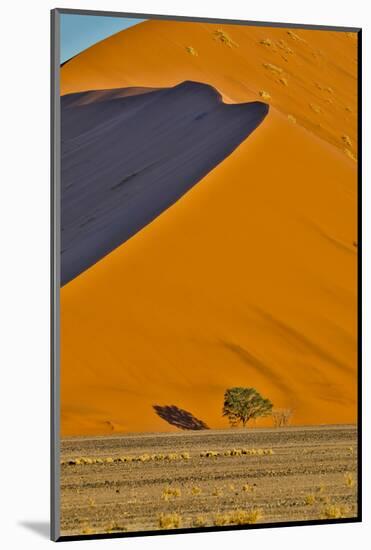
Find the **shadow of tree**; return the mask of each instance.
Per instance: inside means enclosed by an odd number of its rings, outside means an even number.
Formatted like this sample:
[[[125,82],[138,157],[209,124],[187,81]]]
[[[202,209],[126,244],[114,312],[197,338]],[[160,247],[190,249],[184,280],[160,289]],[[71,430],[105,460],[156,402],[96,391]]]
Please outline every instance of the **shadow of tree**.
[[[153,405],[153,407],[158,416],[170,424],[175,426],[183,430],[198,430],[209,429],[209,427],[201,420],[195,417],[193,414],[174,405],[168,406]]]

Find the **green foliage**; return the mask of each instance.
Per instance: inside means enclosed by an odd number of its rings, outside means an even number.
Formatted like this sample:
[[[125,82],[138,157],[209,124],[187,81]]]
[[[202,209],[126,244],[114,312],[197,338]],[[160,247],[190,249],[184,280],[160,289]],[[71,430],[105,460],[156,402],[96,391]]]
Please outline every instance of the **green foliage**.
[[[273,405],[270,400],[261,396],[258,391],[254,388],[233,387],[226,390],[224,395],[223,416],[228,417],[231,426],[237,426],[240,422],[244,427],[249,420],[270,415],[272,410]]]

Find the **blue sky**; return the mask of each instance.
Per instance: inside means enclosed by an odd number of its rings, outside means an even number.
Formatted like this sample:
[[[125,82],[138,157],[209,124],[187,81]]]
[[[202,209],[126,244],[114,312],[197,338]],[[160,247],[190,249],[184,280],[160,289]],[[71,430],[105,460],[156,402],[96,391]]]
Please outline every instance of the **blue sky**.
[[[142,22],[144,20],[131,18],[85,15],[61,14],[61,63],[69,59],[99,41],[122,30]]]

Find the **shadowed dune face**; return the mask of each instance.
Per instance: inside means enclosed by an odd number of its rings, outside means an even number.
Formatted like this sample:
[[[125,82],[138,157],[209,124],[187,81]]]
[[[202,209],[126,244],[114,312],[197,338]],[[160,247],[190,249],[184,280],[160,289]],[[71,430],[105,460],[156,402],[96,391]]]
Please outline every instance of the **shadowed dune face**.
[[[148,93],[122,90],[76,95],[62,97],[62,267],[61,282],[65,284],[131,237],[177,200],[229,154],[262,122],[270,107],[261,102],[233,105],[224,104],[216,90],[206,85],[193,82],[185,82],[173,88],[154,91]]]
[[[258,101],[262,90],[269,93],[269,113],[262,124],[220,161],[216,162],[179,198],[125,242],[69,282],[61,289],[61,371],[62,435],[105,433],[112,431],[159,431],[180,429],[162,419],[153,408],[153,403],[175,403],[214,429],[228,426],[221,414],[224,390],[233,386],[253,386],[278,407],[294,409],[293,424],[355,423],[357,415],[357,208],[356,119],[356,40],[341,33],[279,29],[222,26],[234,43],[228,45],[215,36],[216,25],[150,21],[110,38],[78,56],[62,68],[62,93],[96,91],[66,96],[66,113],[76,108],[83,133],[94,132],[95,124],[113,124],[109,116],[119,104],[122,115],[140,105],[149,110],[153,97],[162,102],[164,92],[170,94],[186,79],[203,82],[218,89],[233,110],[245,107],[232,103]],[[186,105],[184,118],[192,119],[192,133],[177,152],[178,163],[173,168],[173,179],[193,168],[183,165],[193,161],[193,127],[207,123]],[[221,151],[222,136],[206,131],[202,141],[198,133],[197,153],[213,155],[214,147]],[[122,88],[130,86],[152,88],[130,97]],[[72,119],[65,128],[72,145],[75,136]],[[216,95],[218,118],[227,113]],[[137,164],[123,174],[122,179],[138,171]],[[185,47],[192,46],[199,55],[190,55]],[[82,116],[83,108],[92,110],[89,117]],[[176,120],[181,123],[183,116],[179,110]],[[240,122],[232,122],[233,134]],[[100,119],[101,107],[107,113]]]

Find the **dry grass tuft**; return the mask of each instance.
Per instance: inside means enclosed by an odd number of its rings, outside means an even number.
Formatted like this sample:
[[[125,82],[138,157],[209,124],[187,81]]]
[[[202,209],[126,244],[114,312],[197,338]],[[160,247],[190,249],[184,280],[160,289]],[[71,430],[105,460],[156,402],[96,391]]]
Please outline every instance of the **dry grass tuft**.
[[[303,41],[303,39],[298,35],[292,31],[290,30],[288,30],[287,33],[290,38],[295,41]]]
[[[183,452],[180,454],[180,458],[184,460],[188,460],[192,457],[191,456],[189,452]]]
[[[346,148],[345,147],[344,151],[346,155],[350,158],[355,161],[357,160],[356,156],[352,153],[352,151]]]
[[[350,488],[353,488],[355,485],[355,481],[352,473],[348,473],[343,477],[345,477],[345,481],[346,485]]]
[[[341,138],[343,142],[346,146],[351,147],[352,145],[351,139],[350,139],[348,135],[342,135]]]
[[[187,45],[186,50],[190,55],[194,56],[198,56],[198,52],[191,46],[188,46]]]
[[[265,100],[269,100],[271,99],[271,95],[269,94],[270,93],[264,90],[260,90],[259,93],[260,97]]]
[[[172,487],[168,486],[163,489],[161,497],[166,501],[171,500],[169,499],[180,497],[181,495],[181,489],[176,487]]]
[[[205,451],[200,453],[200,457],[205,458],[205,457],[210,458],[214,458],[220,456],[220,453],[216,451]]]
[[[253,524],[258,522],[262,517],[262,511],[257,509],[249,511],[239,509],[229,512],[219,513],[215,515],[214,520],[214,525],[218,526],[233,525],[238,525]]]
[[[247,524],[254,524],[258,522],[262,518],[262,514],[260,510],[253,510],[247,511],[238,509],[230,514],[230,522],[228,523],[240,525]]]
[[[265,39],[261,39],[259,43],[262,45],[270,47],[273,46],[273,41],[271,39],[267,38]]]
[[[310,102],[309,106],[314,112],[318,114],[322,112],[320,107],[318,105],[311,103]]]
[[[115,532],[121,532],[126,531],[126,527],[123,526],[116,522],[116,521],[113,520],[107,524],[104,528],[103,530],[108,533]]]
[[[275,65],[268,63],[263,63],[263,67],[271,72],[272,72],[276,74],[281,74],[283,73],[283,69]]]
[[[232,40],[230,36],[225,32],[221,29],[219,29],[214,32],[214,39],[231,48],[234,47],[238,47],[238,44]]]
[[[159,528],[164,529],[171,529],[178,528],[181,526],[182,520],[181,516],[177,513],[167,514],[161,513],[158,519]]]
[[[348,510],[346,507],[342,506],[333,505],[329,505],[323,510],[322,517],[324,519],[338,519],[346,516],[348,512]]]
[[[193,521],[193,526],[196,527],[202,527],[206,525],[207,524],[207,520],[205,516],[201,515],[198,515]]]

